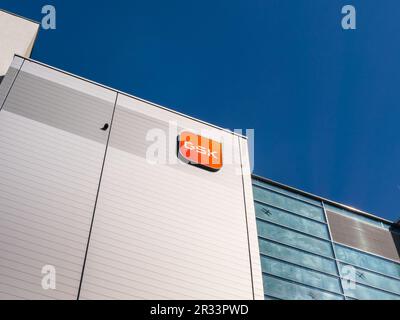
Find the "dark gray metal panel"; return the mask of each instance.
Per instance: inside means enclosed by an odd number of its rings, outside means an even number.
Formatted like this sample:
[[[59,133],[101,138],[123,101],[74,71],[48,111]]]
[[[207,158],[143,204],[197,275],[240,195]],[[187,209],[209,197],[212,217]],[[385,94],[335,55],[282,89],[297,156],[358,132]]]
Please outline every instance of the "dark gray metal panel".
[[[111,122],[111,116],[110,111],[113,107],[112,103],[106,102],[96,97],[62,85],[21,70],[19,75],[12,89],[17,92],[9,96],[4,110],[14,113],[19,115],[85,138],[99,142],[103,144],[108,133],[100,130],[106,122]],[[44,104],[43,97],[46,99]]]
[[[0,84],[0,111],[2,110],[4,103],[5,100],[11,88],[20,69],[23,63],[23,62],[22,58],[16,57],[7,72],[5,76],[1,77]]]
[[[335,241],[349,246],[400,262],[400,254],[396,246],[396,241],[398,241],[398,236],[389,231],[342,215],[327,211],[327,215],[332,234],[333,241]]]
[[[105,151],[108,132],[99,129],[106,122],[110,122],[114,107],[111,101],[116,99],[116,94],[106,89],[91,85],[89,89],[83,81],[42,66],[36,66],[26,61],[15,82],[0,114],[0,297],[12,299],[76,299],[80,282],[90,225],[93,213]],[[56,269],[56,290],[44,290],[41,284],[43,276],[41,272],[44,265],[53,265]]]

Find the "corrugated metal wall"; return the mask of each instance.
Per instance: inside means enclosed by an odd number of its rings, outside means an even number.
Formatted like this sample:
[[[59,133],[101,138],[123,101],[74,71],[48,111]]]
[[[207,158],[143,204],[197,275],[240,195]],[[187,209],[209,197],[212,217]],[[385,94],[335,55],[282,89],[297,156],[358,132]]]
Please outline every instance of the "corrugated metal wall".
[[[45,70],[32,62],[25,61],[9,93],[0,114],[0,279],[0,296],[4,298],[8,297],[36,299],[47,298],[76,299],[81,276],[82,267],[106,145],[107,133],[98,129],[102,124],[111,120],[116,93],[108,92],[108,99],[103,99],[104,89],[92,85],[90,94],[84,89],[87,84],[80,80],[75,81],[74,88],[66,86],[71,77],[49,69]],[[41,270],[44,265],[54,265],[56,269],[56,290],[43,290],[41,283],[42,277]],[[47,73],[45,78],[36,70]],[[10,75],[17,73],[11,69]]]
[[[255,229],[250,177],[243,179],[240,171],[241,163],[227,164],[218,172],[214,173],[181,163],[150,164],[146,159],[147,148],[152,142],[145,138],[150,129],[165,130],[168,139],[177,139],[170,131],[170,121],[176,122],[179,129],[210,129],[202,123],[121,94],[99,86],[30,61],[17,58],[0,87],[0,171],[0,298],[57,299],[116,299],[244,299],[263,298]],[[243,139],[218,129],[215,138],[234,145],[234,156],[240,155],[240,142],[245,162],[247,147]],[[41,270],[44,265],[55,265],[57,290],[44,290],[41,285],[42,277]],[[172,143],[164,150],[170,159],[176,159],[176,144]],[[108,131],[99,130],[106,123],[111,124]]]

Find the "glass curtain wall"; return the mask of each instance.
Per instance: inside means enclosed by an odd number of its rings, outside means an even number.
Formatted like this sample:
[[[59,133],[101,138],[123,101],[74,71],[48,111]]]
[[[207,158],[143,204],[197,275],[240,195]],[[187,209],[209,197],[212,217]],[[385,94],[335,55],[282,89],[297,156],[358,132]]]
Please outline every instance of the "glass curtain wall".
[[[287,190],[253,177],[253,189],[263,276],[265,296],[266,300],[286,299],[317,300],[325,300],[384,299],[389,300],[400,299],[400,264],[393,261],[333,242],[327,222],[325,207],[327,204]],[[349,211],[329,206],[329,210],[343,210],[346,215],[365,222],[368,218]],[[384,224],[371,219],[370,224],[379,223],[381,227],[388,228]]]

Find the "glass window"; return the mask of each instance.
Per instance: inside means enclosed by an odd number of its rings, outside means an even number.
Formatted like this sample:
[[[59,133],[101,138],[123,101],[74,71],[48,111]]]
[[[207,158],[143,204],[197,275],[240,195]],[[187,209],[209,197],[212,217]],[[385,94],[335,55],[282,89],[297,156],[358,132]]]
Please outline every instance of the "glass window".
[[[280,300],[280,299],[273,297],[272,296],[264,295],[264,300]]]
[[[290,198],[272,191],[258,187],[259,186],[253,186],[254,199],[262,202],[268,204],[305,216],[311,218],[321,221],[325,221],[323,212],[322,208],[296,199]]]
[[[353,265],[368,269],[374,271],[387,275],[395,277],[400,279],[400,264],[381,258],[374,256],[349,248],[336,244],[335,243],[336,253],[338,259]]]
[[[359,300],[400,300],[400,296],[388,293],[375,289],[364,286],[360,284],[357,284],[353,283],[353,287],[347,283],[345,282],[347,281],[342,280],[344,290],[345,294],[346,295]]]
[[[320,271],[332,274],[337,275],[336,262],[333,260],[316,255],[308,253],[302,251],[269,241],[259,238],[259,244],[260,252],[264,254],[307,267]]]
[[[394,293],[400,294],[400,280],[392,279],[372,272],[366,271],[362,269],[358,269],[354,267],[355,269],[355,278],[356,282],[369,285],[374,287],[379,288],[390,291]],[[340,262],[340,268],[347,267],[349,266]]]
[[[259,186],[273,190],[301,200],[306,201],[321,207],[322,206],[321,201],[315,200],[297,193],[289,191],[283,188],[270,184],[254,179],[252,180],[253,184]]]
[[[340,283],[339,278],[322,274],[316,271],[309,270],[267,257],[261,257],[262,271],[269,274],[277,276],[282,278],[291,280],[321,289],[341,294]]]
[[[332,249],[330,242],[313,238],[309,236],[290,230],[286,229],[282,227],[270,224],[257,219],[257,226],[258,234],[263,237],[296,247],[308,251],[318,254],[331,257],[333,256]]]
[[[271,295],[278,298],[288,300],[344,300],[343,296],[329,293],[316,289],[311,288],[273,277],[274,276],[263,275],[263,279],[264,287],[265,294]]]
[[[262,204],[255,202],[255,206],[256,216],[262,219],[274,222],[312,235],[327,239],[329,239],[329,236],[327,227],[325,224],[321,223],[297,216],[282,210],[278,209]]]

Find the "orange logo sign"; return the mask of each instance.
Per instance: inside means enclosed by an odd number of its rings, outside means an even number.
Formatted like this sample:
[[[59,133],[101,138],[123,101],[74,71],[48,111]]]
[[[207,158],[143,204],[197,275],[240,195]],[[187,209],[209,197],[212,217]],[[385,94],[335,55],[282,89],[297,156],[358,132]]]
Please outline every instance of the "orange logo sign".
[[[205,169],[213,171],[218,171],[222,166],[222,144],[213,140],[205,138],[199,135],[190,132],[184,131],[178,137],[178,157],[182,160],[188,163],[193,165],[202,167]]]

